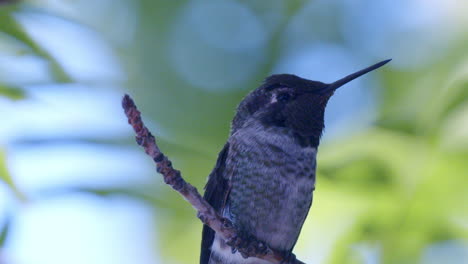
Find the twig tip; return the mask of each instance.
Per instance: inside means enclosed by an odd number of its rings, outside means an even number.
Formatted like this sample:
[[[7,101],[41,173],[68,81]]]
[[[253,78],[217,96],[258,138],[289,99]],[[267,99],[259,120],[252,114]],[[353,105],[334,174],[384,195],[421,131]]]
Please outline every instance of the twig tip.
[[[122,102],[122,106],[124,109],[128,109],[128,108],[136,106],[135,105],[133,99],[127,94],[126,93],[123,97]]]

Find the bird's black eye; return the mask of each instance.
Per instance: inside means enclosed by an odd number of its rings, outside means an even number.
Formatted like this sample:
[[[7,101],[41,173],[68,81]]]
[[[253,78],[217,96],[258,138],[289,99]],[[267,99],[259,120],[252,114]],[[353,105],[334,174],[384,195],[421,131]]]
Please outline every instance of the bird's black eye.
[[[289,101],[291,99],[291,95],[289,93],[285,92],[281,93],[280,92],[277,96],[277,100],[280,102],[284,102],[282,103]]]

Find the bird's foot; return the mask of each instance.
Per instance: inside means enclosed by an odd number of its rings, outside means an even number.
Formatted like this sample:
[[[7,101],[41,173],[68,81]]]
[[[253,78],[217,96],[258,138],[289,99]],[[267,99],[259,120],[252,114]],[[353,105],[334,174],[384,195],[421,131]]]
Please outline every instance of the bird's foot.
[[[284,252],[283,257],[283,261],[282,259],[281,264],[292,264],[296,262],[296,257],[294,253],[291,252],[293,251],[286,251],[288,252]]]
[[[243,258],[247,258],[250,256],[259,256],[264,255],[266,254],[268,249],[267,245],[263,242],[258,240],[255,238],[251,236],[237,236],[225,242],[227,245],[231,246],[232,252],[233,254],[237,252],[241,254]]]

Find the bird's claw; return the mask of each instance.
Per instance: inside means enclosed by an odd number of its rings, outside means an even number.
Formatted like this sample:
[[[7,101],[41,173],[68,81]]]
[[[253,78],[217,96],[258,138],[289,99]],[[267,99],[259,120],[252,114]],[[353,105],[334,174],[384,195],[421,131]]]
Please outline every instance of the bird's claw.
[[[286,252],[285,252],[283,256],[283,260],[279,263],[282,264],[292,264],[296,262],[296,258],[295,254],[290,251]]]
[[[229,229],[233,227],[232,223],[229,219],[225,218],[222,218],[221,221],[222,225],[221,228],[224,229]]]
[[[258,240],[255,238],[248,236],[250,237],[245,237],[235,236],[227,241],[226,244],[230,246],[231,246],[231,250],[233,254],[237,252],[241,254],[243,258],[247,258],[251,256],[259,256],[264,255],[266,254],[268,249],[267,245],[263,242]]]

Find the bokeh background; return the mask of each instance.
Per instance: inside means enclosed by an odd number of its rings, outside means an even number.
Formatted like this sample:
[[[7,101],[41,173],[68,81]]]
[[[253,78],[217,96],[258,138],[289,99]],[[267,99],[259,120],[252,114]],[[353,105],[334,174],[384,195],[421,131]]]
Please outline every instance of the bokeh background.
[[[318,180],[314,203],[295,250],[300,259],[309,263],[421,264],[468,263],[468,2],[463,0],[217,0],[170,1],[164,0],[48,0],[14,1],[1,0],[0,9],[0,264],[111,264],[198,263],[201,225],[191,207],[171,189],[163,184],[150,159],[138,148],[120,107],[121,96],[127,92],[134,97],[147,123],[156,135],[162,148],[187,179],[201,190],[228,135],[230,121],[240,100],[271,73],[292,73],[311,79],[329,82],[383,59],[394,58],[388,65],[343,87],[332,98],[326,113],[326,131],[319,151]]]

